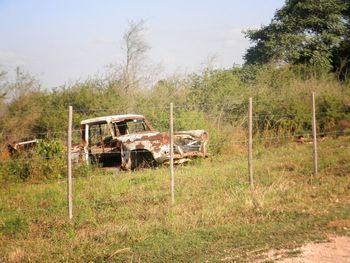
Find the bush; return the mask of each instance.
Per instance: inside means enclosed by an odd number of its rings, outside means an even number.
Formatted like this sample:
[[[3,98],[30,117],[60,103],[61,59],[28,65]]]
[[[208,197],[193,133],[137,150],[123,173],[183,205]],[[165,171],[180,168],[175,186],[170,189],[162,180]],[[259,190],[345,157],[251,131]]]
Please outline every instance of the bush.
[[[0,171],[0,177],[2,181],[29,181],[34,182],[47,180],[61,178],[65,176],[66,168],[65,154],[61,143],[57,141],[47,141],[39,140],[36,146],[34,153],[23,153],[2,161]]]
[[[157,130],[167,132],[169,128],[169,102],[175,102],[174,122],[174,130],[204,129],[209,132],[210,142],[210,154],[226,153],[231,154],[240,148],[229,146],[246,140],[248,97],[253,97],[254,130],[255,136],[308,135],[311,131],[310,94],[313,90],[316,95],[318,133],[342,132],[350,127],[350,90],[346,83],[340,82],[334,75],[304,66],[294,66],[250,65],[242,67],[235,67],[229,70],[221,69],[214,70],[207,68],[203,72],[182,77],[172,76],[160,81],[151,89],[134,90],[126,94],[119,87],[118,81],[93,79],[49,91],[30,90],[6,104],[0,123],[0,142],[5,144],[6,135],[12,135],[11,140],[19,140],[18,135],[33,136],[44,139],[39,141],[35,153],[25,158],[10,159],[4,154],[0,154],[0,180],[44,180],[63,177],[65,173],[65,151],[60,141],[46,140],[50,138],[64,140],[67,120],[67,106],[72,104],[74,109],[79,110],[74,112],[73,123],[77,126],[82,119],[113,114],[136,113],[145,115]],[[79,176],[86,176],[90,171],[79,168]]]

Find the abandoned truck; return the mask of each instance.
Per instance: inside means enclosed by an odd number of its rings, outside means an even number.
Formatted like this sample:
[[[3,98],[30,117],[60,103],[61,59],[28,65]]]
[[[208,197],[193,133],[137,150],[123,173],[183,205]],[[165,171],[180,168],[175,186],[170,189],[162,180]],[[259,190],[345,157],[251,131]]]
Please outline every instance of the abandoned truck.
[[[128,114],[124,115],[114,115],[89,119],[81,121],[80,125],[81,141],[80,146],[82,159],[89,163],[93,162],[98,163],[105,167],[118,166],[122,169],[127,170],[143,167],[154,167],[162,163],[168,163],[170,159],[170,138],[168,133],[160,132],[155,130],[144,116],[135,114]],[[174,132],[174,163],[185,163],[196,157],[205,157],[207,153],[208,133],[203,130],[192,130],[188,131]]]

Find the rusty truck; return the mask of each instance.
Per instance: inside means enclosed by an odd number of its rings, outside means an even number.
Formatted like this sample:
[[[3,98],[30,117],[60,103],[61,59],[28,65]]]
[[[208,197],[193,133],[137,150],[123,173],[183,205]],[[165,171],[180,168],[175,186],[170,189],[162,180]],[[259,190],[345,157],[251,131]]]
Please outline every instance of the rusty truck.
[[[156,131],[148,120],[143,115],[135,114],[127,114],[123,115],[112,115],[87,119],[80,122],[80,130],[81,140],[80,145],[81,159],[89,164],[93,162],[101,165],[105,167],[117,166],[124,170],[131,170],[142,167],[154,167],[160,164],[168,163],[170,159],[170,138],[168,133]],[[174,163],[185,163],[194,158],[207,156],[207,146],[209,137],[208,132],[201,130],[190,130],[188,131],[180,131],[174,133]]]

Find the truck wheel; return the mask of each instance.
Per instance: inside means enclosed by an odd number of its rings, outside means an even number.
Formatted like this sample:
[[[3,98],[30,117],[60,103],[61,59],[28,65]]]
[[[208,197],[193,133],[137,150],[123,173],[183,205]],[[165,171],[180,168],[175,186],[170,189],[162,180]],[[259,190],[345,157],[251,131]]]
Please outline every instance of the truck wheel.
[[[147,151],[132,151],[131,154],[131,169],[134,170],[145,168],[153,168],[157,166],[157,164],[153,157],[151,153]]]

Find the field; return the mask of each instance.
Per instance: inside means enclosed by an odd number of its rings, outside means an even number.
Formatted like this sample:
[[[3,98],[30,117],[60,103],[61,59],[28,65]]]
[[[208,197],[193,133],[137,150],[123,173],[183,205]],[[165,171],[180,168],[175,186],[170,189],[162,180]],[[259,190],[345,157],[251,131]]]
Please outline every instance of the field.
[[[83,4],[50,8],[29,4],[28,8],[0,0],[0,11],[10,15],[0,16],[6,28],[0,47],[0,262],[272,262],[276,257],[270,257],[272,252],[286,258],[302,255],[303,247],[327,240],[347,240],[340,249],[350,259],[350,250],[345,249],[350,239],[350,0],[314,1],[310,0],[278,1],[282,8],[268,11],[273,5],[265,4],[256,10],[226,3],[176,6],[158,4],[154,9],[148,0],[147,5],[121,4],[91,6]],[[170,149],[183,156],[210,155],[175,167],[175,199],[169,172]],[[73,218],[68,219],[67,177],[73,172]],[[109,115],[139,114],[145,117],[159,134],[138,117],[131,116],[116,120]],[[135,164],[151,166],[159,160],[164,166],[143,170]],[[253,185],[250,176],[251,154],[253,145]],[[229,8],[243,15],[236,20]],[[120,169],[106,166],[119,161]],[[129,21],[122,34],[123,17]],[[69,191],[69,212],[71,218],[71,190]],[[86,165],[87,158],[88,154],[92,157],[90,165]],[[94,18],[94,14],[103,14],[103,19]],[[77,161],[69,171],[71,159]],[[208,149],[204,147],[209,133]],[[168,142],[172,136],[174,147]],[[136,14],[140,21],[132,20]],[[123,170],[138,168],[133,172]]]
[[[186,166],[177,166],[175,172],[176,204],[170,205],[169,175],[167,167],[131,172],[124,172],[112,170],[87,170],[88,176],[73,179],[74,199],[73,221],[69,223],[67,216],[65,180],[54,180],[38,183],[6,183],[1,186],[0,215],[0,262],[21,262],[25,261],[42,262],[220,262],[241,262],[262,259],[263,253],[271,249],[285,249],[292,251],[285,256],[291,256],[296,253],[294,249],[307,242],[325,240],[331,234],[350,235],[350,229],[340,223],[350,219],[350,159],[349,136],[319,141],[319,176],[311,177],[311,145],[291,142],[281,146],[254,146],[254,171],[255,185],[252,190],[247,183],[247,169],[245,147],[227,157],[213,156]]]

